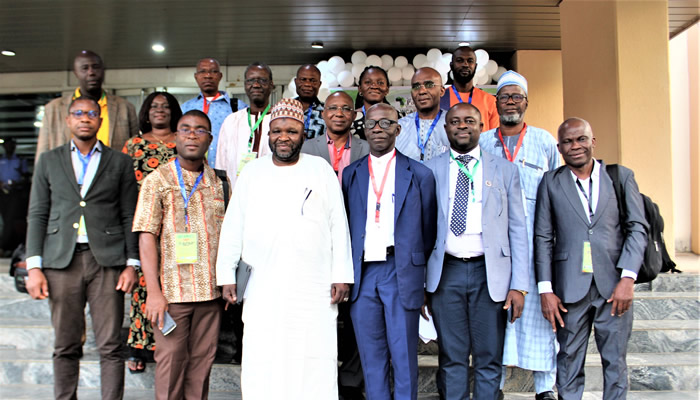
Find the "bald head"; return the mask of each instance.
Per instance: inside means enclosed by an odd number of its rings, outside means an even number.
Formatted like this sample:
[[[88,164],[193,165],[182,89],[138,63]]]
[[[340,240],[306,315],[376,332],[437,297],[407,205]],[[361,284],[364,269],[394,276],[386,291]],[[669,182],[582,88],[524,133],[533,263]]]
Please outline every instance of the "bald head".
[[[585,120],[581,118],[576,117],[572,117],[567,119],[559,126],[558,131],[558,136],[561,137],[567,130],[572,129],[581,129],[592,137],[593,137],[592,129],[589,123]]]
[[[324,109],[321,114],[326,127],[326,132],[331,138],[335,140],[334,136],[336,137],[349,135],[351,126],[355,118],[356,114],[353,100],[350,95],[342,91],[337,91],[328,96],[325,101]]]
[[[83,50],[74,58],[74,73],[79,82],[81,95],[99,99],[102,94],[102,86],[104,79],[104,65],[101,57],[92,51],[88,50]]]
[[[417,69],[411,80],[411,94],[412,98],[420,117],[424,119],[436,118],[440,105],[440,98],[444,95],[445,91],[443,86],[441,77],[438,71],[429,67],[425,67]]]
[[[580,118],[569,118],[562,123],[558,130],[558,148],[563,158],[566,165],[578,176],[585,179],[592,172],[593,152],[595,145],[595,139],[590,124],[586,121]]]
[[[389,104],[383,103],[378,103],[371,106],[367,111],[365,116],[365,120],[370,119],[373,114],[380,112],[383,114],[387,112],[391,119],[398,120],[398,111],[394,107]]]
[[[471,82],[473,80],[477,67],[475,51],[470,47],[466,46],[460,46],[452,53],[452,59],[450,63],[450,67],[453,75],[453,79],[460,85],[465,85]]]
[[[321,72],[314,64],[304,64],[298,70],[294,80],[298,96],[303,103],[312,103],[316,98],[320,89],[321,83]]]

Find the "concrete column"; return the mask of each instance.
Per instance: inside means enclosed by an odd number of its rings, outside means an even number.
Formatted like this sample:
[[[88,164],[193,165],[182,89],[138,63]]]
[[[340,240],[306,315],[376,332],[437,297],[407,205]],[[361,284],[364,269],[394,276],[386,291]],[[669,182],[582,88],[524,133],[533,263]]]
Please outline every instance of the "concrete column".
[[[671,129],[669,82],[668,5],[666,0],[565,0],[560,5],[564,105],[564,117],[578,116],[590,122],[597,140],[596,157],[610,163],[618,162],[634,170],[641,191],[651,197],[659,206],[666,223],[665,236],[670,253],[674,253]]]
[[[525,116],[525,121],[529,125],[545,129],[556,137],[558,126],[563,122],[563,99],[561,51],[555,50],[518,50],[513,59],[514,69],[528,80],[528,109]]]

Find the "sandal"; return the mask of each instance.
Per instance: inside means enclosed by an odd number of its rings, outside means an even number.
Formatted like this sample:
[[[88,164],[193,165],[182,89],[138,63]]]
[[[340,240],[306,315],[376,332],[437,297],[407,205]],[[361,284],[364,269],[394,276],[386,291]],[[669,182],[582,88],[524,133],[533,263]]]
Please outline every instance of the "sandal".
[[[146,368],[146,363],[144,359],[140,357],[136,357],[132,356],[127,359],[127,360],[129,372],[132,374],[137,374],[145,372]],[[138,367],[141,366],[141,368]]]

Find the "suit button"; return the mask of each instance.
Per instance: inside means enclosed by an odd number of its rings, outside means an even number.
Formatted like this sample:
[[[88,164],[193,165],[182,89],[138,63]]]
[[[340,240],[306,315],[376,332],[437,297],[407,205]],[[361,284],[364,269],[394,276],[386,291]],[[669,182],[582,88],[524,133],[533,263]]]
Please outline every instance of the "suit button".
[[[78,229],[79,227],[79,223],[74,223],[73,226],[73,228]]]
[[[80,201],[79,205],[82,207],[86,207],[86,202],[84,201]]]
[[[591,229],[588,230],[589,235],[592,234],[593,234],[593,230]]]

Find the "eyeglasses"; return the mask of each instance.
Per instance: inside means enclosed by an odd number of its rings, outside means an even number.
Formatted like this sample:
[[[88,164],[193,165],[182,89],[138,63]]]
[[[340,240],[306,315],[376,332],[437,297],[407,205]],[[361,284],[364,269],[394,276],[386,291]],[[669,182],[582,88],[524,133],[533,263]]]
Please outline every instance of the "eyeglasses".
[[[347,106],[340,107],[336,106],[332,105],[334,106],[328,106],[323,109],[326,110],[333,114],[337,113],[339,110],[344,114],[348,114],[352,113],[353,109]]]
[[[249,79],[245,79],[245,84],[248,85],[252,85],[256,83],[257,83],[263,86],[267,85],[270,81],[269,79],[265,78],[247,78]]]
[[[71,111],[70,113],[74,118],[79,119],[85,116],[86,116],[90,119],[97,119],[100,115],[98,111],[91,110],[87,111],[81,110],[74,110],[76,111]]]
[[[520,103],[525,99],[527,98],[527,97],[521,94],[502,94],[497,96],[498,101],[503,104],[507,103],[511,98],[515,104]]]
[[[397,123],[397,121],[384,118],[379,120],[367,119],[365,121],[365,128],[372,130],[377,124],[383,129],[389,129],[392,125]]]
[[[436,83],[432,81],[425,81],[423,82],[417,82],[412,84],[411,89],[411,90],[415,91],[420,90],[422,86],[426,89],[431,89],[435,87]]]
[[[189,136],[193,133],[199,138],[211,134],[211,132],[205,129],[199,128],[194,129],[192,128],[187,128],[183,127],[183,128],[178,129],[177,133],[182,136],[186,136],[185,137]]]
[[[448,121],[448,123],[452,126],[456,126],[461,125],[459,124],[463,122],[466,124],[470,126],[474,126],[478,125],[478,123],[475,119],[471,118],[467,118],[463,120],[462,120],[458,118],[455,118]]]

